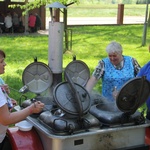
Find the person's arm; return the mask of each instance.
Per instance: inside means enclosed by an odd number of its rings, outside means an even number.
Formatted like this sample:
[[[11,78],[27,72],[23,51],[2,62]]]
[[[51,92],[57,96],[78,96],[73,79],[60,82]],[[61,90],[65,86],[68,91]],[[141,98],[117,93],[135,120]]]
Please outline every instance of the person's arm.
[[[10,93],[9,86],[6,84],[5,83],[3,79],[1,77],[0,79],[0,85],[3,89],[4,87],[4,89],[9,96]],[[14,106],[9,110],[13,110],[14,109],[12,108],[17,105],[17,101],[15,99],[11,98],[10,98],[13,105]]]
[[[87,85],[86,83],[86,87],[85,87],[88,92],[91,93],[91,92],[93,88],[96,84],[98,82],[98,78],[97,80],[94,76],[91,76],[90,80],[89,78]]]
[[[137,75],[137,77],[147,76],[149,80],[150,78],[149,79],[150,75],[149,77],[150,71],[150,62],[149,62],[143,66],[140,70]]]
[[[103,76],[104,72],[104,63],[101,59],[101,61],[99,61],[98,65],[95,69],[91,77],[88,81],[88,82],[85,87],[88,92],[90,93],[91,92],[93,88],[101,77]]]
[[[36,102],[29,106],[24,109],[23,109],[19,111],[13,112],[11,113],[8,109],[8,108],[7,104],[6,104],[1,107],[0,108],[0,124],[5,125],[5,126],[13,124],[23,120],[28,116],[34,113],[40,113],[42,110],[44,106],[44,104],[39,101]]]

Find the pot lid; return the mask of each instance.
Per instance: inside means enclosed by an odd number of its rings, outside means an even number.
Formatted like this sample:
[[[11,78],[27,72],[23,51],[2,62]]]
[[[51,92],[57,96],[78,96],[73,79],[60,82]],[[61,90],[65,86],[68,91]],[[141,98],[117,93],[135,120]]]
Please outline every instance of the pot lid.
[[[116,99],[116,103],[119,109],[124,112],[129,113],[130,115],[134,113],[139,107],[143,105],[149,96],[150,94],[150,85],[148,79],[147,81],[145,77],[139,77],[132,79],[127,82],[121,89],[118,94],[117,98]]]
[[[68,74],[69,76],[73,81],[73,82],[83,86],[85,86],[88,81],[90,77],[90,72],[88,67],[83,61],[79,60],[75,60],[71,62],[70,62],[65,69],[65,70]],[[66,81],[66,76],[65,79]]]
[[[55,87],[53,92],[54,98],[55,101],[60,108],[67,113],[74,115],[77,115],[81,117],[83,115],[88,111],[91,105],[90,97],[88,93],[85,89],[85,88],[80,85],[76,83],[73,83],[72,79],[68,76],[67,72],[65,72],[66,76],[68,82],[64,82],[60,83]]]
[[[26,85],[29,91],[35,93],[35,94],[39,94],[43,92],[48,89],[51,85],[53,80],[52,72],[48,66],[48,65],[45,64],[41,62],[34,62],[30,64],[25,68],[25,69],[22,76],[22,80],[24,85]]]

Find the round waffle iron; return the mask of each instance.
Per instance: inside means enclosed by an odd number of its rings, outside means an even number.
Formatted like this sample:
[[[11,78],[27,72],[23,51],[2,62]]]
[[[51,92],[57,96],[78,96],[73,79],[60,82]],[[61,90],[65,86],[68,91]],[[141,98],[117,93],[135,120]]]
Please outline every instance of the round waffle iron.
[[[83,61],[79,60],[75,60],[73,61],[67,65],[66,69],[65,67],[65,72],[67,72],[69,76],[72,80],[73,82],[83,86],[85,86],[90,77],[90,72],[88,67]],[[65,78],[66,80],[66,75]]]
[[[55,87],[53,95],[54,97],[54,99],[57,104],[63,111],[72,115],[78,115],[80,117],[86,113],[89,110],[90,106],[91,103],[89,94],[88,93],[82,86],[78,84],[73,82],[71,78],[69,76],[68,72],[65,72],[65,76],[68,82],[63,82],[59,84]]]
[[[117,96],[116,103],[118,107],[122,112],[129,113],[130,115],[135,113],[135,112],[138,108],[144,104],[150,94],[150,84],[148,80],[147,81],[145,77],[139,77],[132,79],[125,84],[124,85],[121,89]]]
[[[49,67],[45,64],[41,62],[34,62],[30,64],[25,68],[25,69],[22,76],[22,80],[24,84],[25,85],[26,85],[29,91],[36,94],[39,94],[43,92],[49,88],[51,86],[53,79],[52,73]]]
[[[55,101],[58,105],[63,111],[72,115],[77,115],[81,116],[86,113],[89,109],[91,104],[90,97],[87,91],[82,87],[86,85],[86,84],[89,79],[90,75],[90,72],[88,67],[83,61],[79,60],[75,60],[68,64],[64,72],[64,74],[65,80],[68,82],[61,83],[55,88],[54,93],[54,97]]]
[[[90,108],[91,104],[90,96],[89,95],[87,91],[82,86],[78,84],[73,82],[71,78],[69,76],[67,72],[65,72],[66,80],[68,81],[60,83],[55,87],[53,92],[54,100],[58,106],[58,109],[53,110],[44,112],[39,116],[39,118],[41,122],[47,125],[53,130],[55,134],[72,134],[73,132],[80,131],[85,131],[90,128],[93,127],[99,127],[100,123],[97,118],[96,118],[88,112]]]
[[[143,105],[149,96],[150,94],[150,85],[148,81],[145,77],[138,77],[128,81],[120,90],[117,96],[116,101],[115,103],[111,102],[111,103],[108,101],[104,103],[96,105],[93,105],[90,109],[90,113],[96,117],[102,124],[109,126],[131,125],[136,124],[141,124],[145,122],[145,117],[144,119],[143,113],[138,111],[138,108]]]

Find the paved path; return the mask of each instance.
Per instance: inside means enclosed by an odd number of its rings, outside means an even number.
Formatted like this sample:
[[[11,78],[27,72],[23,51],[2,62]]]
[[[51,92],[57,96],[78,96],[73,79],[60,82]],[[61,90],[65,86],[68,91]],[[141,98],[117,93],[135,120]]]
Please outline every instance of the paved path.
[[[117,24],[117,17],[90,17],[82,18],[76,17],[78,18],[68,18],[67,23],[69,25],[106,25]],[[144,16],[142,17],[133,16],[131,17],[124,17],[123,24],[143,24],[145,22],[145,18]],[[51,18],[47,18],[46,21],[46,29],[48,29],[49,21],[51,21]],[[62,21],[62,18],[59,20]]]
[[[76,17],[78,18],[68,18],[67,23],[68,21],[68,25],[72,26],[70,25],[117,25],[117,18],[115,17],[90,17],[86,18],[88,17],[85,18],[81,17],[83,18]],[[143,17],[131,16],[133,17],[124,17],[123,24],[144,24],[145,20],[145,19],[144,15]],[[51,21],[51,18],[50,17],[46,19],[46,30],[43,30],[37,31],[41,34],[48,34],[49,25],[49,21]],[[62,22],[62,18],[61,17],[60,22]]]
[[[117,25],[117,17],[90,17],[82,18],[84,17],[80,18],[82,17],[71,18],[69,17],[67,21],[67,24],[71,26],[72,25]],[[124,17],[123,24],[144,24],[145,20],[145,19],[144,15],[143,17],[131,16],[133,17]],[[48,36],[49,22],[50,20],[51,22],[51,18],[49,17],[47,17],[46,20],[46,30],[39,30],[38,33],[32,33],[35,34],[47,34]],[[62,18],[61,17],[60,22],[62,22]]]

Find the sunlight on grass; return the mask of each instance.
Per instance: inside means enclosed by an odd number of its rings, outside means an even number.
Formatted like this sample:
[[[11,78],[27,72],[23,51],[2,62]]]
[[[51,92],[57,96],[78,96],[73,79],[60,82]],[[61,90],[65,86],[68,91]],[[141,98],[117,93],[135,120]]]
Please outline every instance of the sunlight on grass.
[[[81,4],[74,4],[67,7],[68,11],[68,17],[113,17],[117,16],[118,8],[118,4],[99,4],[89,3],[85,4],[79,3]],[[124,7],[124,16],[145,16],[146,5],[142,4],[137,4],[139,5],[133,4],[125,4]],[[46,12],[46,13],[47,18],[50,14],[49,9],[47,9]],[[62,17],[63,14],[61,12],[60,16]]]

